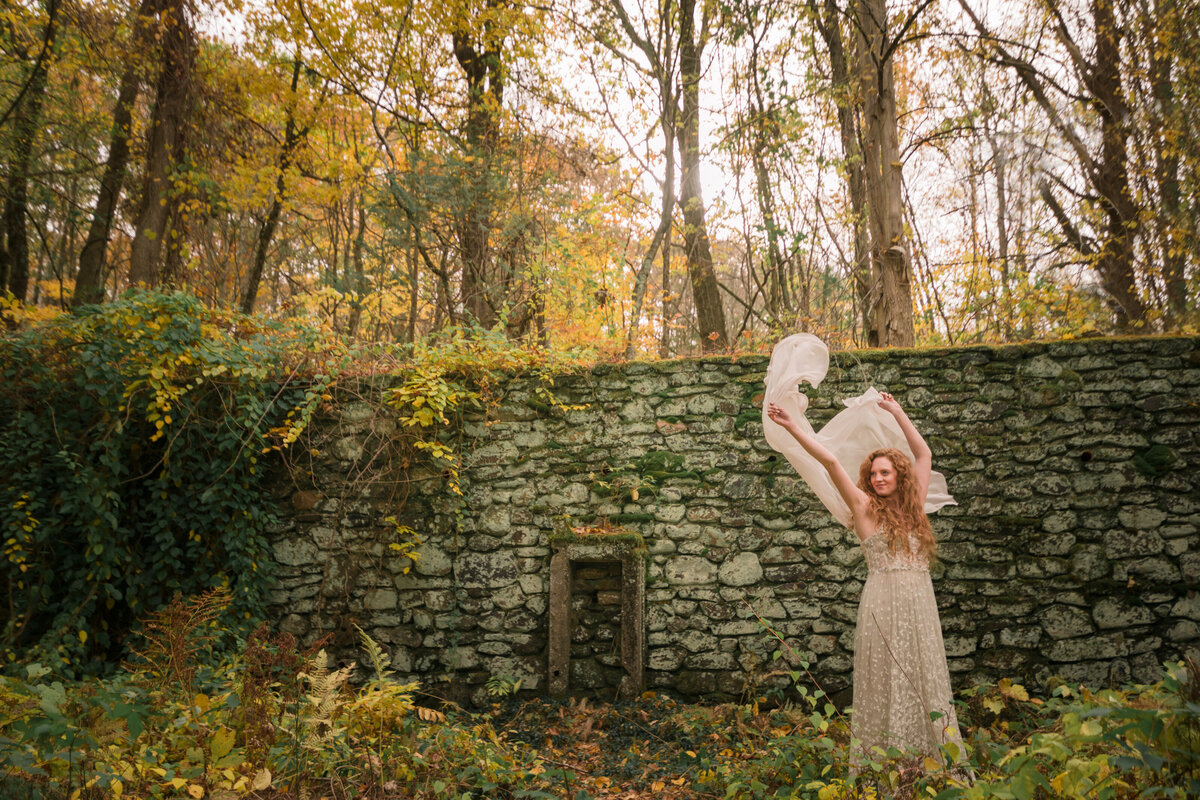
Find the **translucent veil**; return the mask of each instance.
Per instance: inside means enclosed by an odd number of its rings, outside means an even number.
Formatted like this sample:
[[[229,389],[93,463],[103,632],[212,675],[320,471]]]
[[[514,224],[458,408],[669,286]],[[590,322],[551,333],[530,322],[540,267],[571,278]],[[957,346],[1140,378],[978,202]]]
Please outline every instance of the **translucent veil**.
[[[843,400],[846,407],[836,415],[817,433],[805,417],[809,398],[797,388],[802,381],[817,387],[827,374],[829,363],[828,349],[821,340],[811,334],[801,333],[784,338],[774,347],[765,380],[762,420],[766,440],[771,447],[784,455],[834,517],[846,527],[853,528],[851,512],[826,471],[786,430],[769,419],[766,408],[772,402],[786,410],[797,423],[831,451],[846,471],[856,482],[861,463],[871,451],[884,447],[894,447],[912,458],[912,452],[897,421],[879,406],[880,393],[873,387],[860,396]],[[956,501],[948,493],[945,477],[940,472],[932,471],[924,508],[928,514]]]

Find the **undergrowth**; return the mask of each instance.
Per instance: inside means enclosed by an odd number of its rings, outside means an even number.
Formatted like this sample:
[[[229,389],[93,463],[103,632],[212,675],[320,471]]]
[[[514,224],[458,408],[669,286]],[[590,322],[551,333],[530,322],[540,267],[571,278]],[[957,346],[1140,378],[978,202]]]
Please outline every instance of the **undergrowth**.
[[[791,701],[769,708],[759,702],[710,706],[685,705],[653,692],[620,704],[509,698],[482,712],[422,707],[420,686],[395,679],[386,650],[360,631],[367,679],[353,685],[354,665],[330,663],[323,649],[299,650],[294,639],[260,628],[244,641],[236,656],[206,660],[218,632],[214,621],[227,591],[171,604],[150,624],[124,672],[104,680],[64,684],[33,663],[22,678],[0,678],[0,796],[14,800],[98,800],[102,798],[270,798],[274,800],[385,798],[467,800],[471,798],[653,798],[661,800],[692,798],[1016,798],[1065,797],[1110,799],[1197,796],[1200,790],[1200,676],[1194,663],[1171,665],[1155,684],[1094,692],[1061,684],[1046,698],[1031,697],[1021,686],[1006,681],[959,693],[966,751],[951,770],[934,759],[897,752],[878,753],[854,775],[848,769],[849,732],[846,719],[816,691],[796,692]]]

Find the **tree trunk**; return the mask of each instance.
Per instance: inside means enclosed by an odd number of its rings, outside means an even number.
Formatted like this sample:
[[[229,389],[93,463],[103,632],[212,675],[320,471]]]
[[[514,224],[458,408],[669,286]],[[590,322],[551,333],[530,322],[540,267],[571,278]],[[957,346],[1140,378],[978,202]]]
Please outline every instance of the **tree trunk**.
[[[769,129],[774,132],[774,108],[768,109],[759,77],[759,39],[752,31],[750,59],[748,67],[752,93],[749,110],[752,122],[751,157],[756,179],[756,196],[767,239],[767,248],[764,268],[765,276],[767,309],[773,321],[778,325],[791,309],[791,300],[782,252],[779,241],[779,229],[774,204],[774,198],[765,156],[770,145]]]
[[[896,103],[892,59],[888,44],[888,25],[886,3],[882,0],[857,0],[857,21],[859,25],[859,66],[863,111],[863,165],[871,238],[872,285],[870,293],[873,306],[867,343],[874,347],[913,346],[915,342],[911,279],[911,260],[903,226],[902,180],[896,116]]]
[[[34,63],[18,103],[14,107],[13,128],[14,140],[10,157],[3,218],[6,241],[5,287],[17,300],[24,301],[28,293],[29,275],[28,235],[26,225],[28,210],[28,183],[35,141],[38,132],[50,60],[58,29],[59,0],[49,0],[46,7],[47,20],[40,52]]]
[[[171,0],[169,8],[163,11],[163,43],[162,68],[158,79],[148,154],[145,186],[130,256],[130,283],[154,287],[159,283],[162,259],[162,246],[167,233],[169,220],[174,207],[172,172],[175,164],[180,163],[183,152],[184,125],[191,86],[194,39],[182,0]]]
[[[1151,116],[1158,124],[1152,133],[1155,162],[1155,178],[1160,193],[1161,213],[1156,215],[1163,266],[1162,271],[1167,296],[1166,323],[1168,328],[1177,328],[1187,313],[1186,247],[1183,233],[1190,225],[1184,214],[1179,176],[1180,166],[1180,145],[1172,140],[1181,133],[1178,107],[1172,75],[1175,58],[1173,47],[1181,38],[1179,12],[1175,0],[1157,0],[1152,13],[1156,36],[1146,41],[1150,51],[1152,93],[1157,113]]]
[[[301,131],[297,129],[294,113],[295,100],[302,64],[301,60],[297,55],[293,62],[293,73],[291,81],[291,98],[286,111],[285,134],[278,162],[275,190],[272,194],[270,208],[256,238],[255,256],[251,266],[241,304],[241,311],[245,314],[252,313],[264,269],[269,248],[281,214],[286,187],[286,174],[292,163],[295,150],[308,129]]]
[[[120,81],[110,137],[109,154],[101,180],[86,240],[80,253],[77,277],[71,303],[75,307],[86,304],[101,302],[104,298],[105,266],[107,248],[111,235],[116,206],[119,199],[126,174],[130,150],[129,143],[133,110],[140,88],[140,81],[137,63],[132,58],[126,65]],[[148,31],[157,10],[158,0],[141,0],[136,19],[132,41],[134,51],[147,40]]]
[[[833,88],[839,126],[839,135],[843,153],[845,178],[851,207],[853,231],[853,263],[851,267],[859,309],[860,321],[864,335],[870,330],[873,311],[871,304],[871,268],[869,254],[869,238],[865,208],[865,190],[859,124],[855,111],[858,105],[841,30],[842,13],[835,0],[825,0],[822,11],[817,8],[815,0],[810,0],[810,7],[828,50]]]
[[[505,300],[501,285],[491,280],[490,233],[493,201],[490,183],[491,162],[499,137],[499,117],[504,91],[502,45],[498,44],[489,49],[478,49],[467,32],[457,32],[452,36],[454,53],[467,81],[466,153],[469,158],[466,186],[457,224],[462,260],[461,298],[464,309],[482,328],[491,329],[498,321],[498,310]]]
[[[723,306],[713,264],[705,220],[705,213],[700,182],[699,109],[699,90],[701,57],[704,44],[704,33],[698,36],[695,27],[695,0],[680,0],[680,66],[682,105],[677,133],[679,144],[681,167],[680,203],[684,220],[684,244],[702,348],[706,352],[728,349],[728,342]]]
[[[676,99],[670,87],[670,76],[665,76],[665,80],[661,80],[662,101],[661,126],[663,131],[665,164],[662,187],[663,193],[659,224],[645,253],[636,275],[626,339],[625,358],[630,361],[634,358],[636,347],[636,334],[639,323],[650,273],[660,248],[669,245],[675,199],[675,120]]]
[[[348,335],[351,339],[356,336],[360,325],[363,307],[362,303],[366,293],[366,282],[363,261],[363,254],[367,217],[365,198],[360,190],[358,200],[358,214],[356,230],[351,253],[352,283],[352,291],[348,324]]]
[[[1097,166],[1096,184],[1105,218],[1106,235],[1096,261],[1102,284],[1109,296],[1119,329],[1126,330],[1142,328],[1146,322],[1146,310],[1137,288],[1133,269],[1134,243],[1139,225],[1138,209],[1131,196],[1127,166],[1128,107],[1121,83],[1119,34],[1112,0],[1094,0],[1092,8],[1096,34],[1096,53],[1090,76],[1084,76],[1094,96],[1093,105],[1101,121],[1101,158]]]

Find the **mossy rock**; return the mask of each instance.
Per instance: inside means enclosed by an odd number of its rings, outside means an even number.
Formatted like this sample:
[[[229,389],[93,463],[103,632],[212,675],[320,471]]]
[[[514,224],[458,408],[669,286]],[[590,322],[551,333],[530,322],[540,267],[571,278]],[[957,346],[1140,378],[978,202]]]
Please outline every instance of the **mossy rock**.
[[[1138,472],[1147,477],[1154,478],[1159,478],[1170,472],[1178,461],[1178,457],[1169,447],[1160,444],[1152,446],[1135,454],[1131,460]]]

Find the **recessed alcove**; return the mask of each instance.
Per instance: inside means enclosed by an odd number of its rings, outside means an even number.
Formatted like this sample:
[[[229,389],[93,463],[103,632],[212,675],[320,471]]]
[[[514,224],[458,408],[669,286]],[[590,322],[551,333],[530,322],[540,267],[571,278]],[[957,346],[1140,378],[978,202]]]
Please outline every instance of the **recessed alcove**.
[[[634,698],[643,690],[645,654],[644,612],[645,594],[644,547],[641,542],[614,537],[595,536],[551,540],[548,687],[551,694],[560,695],[575,691],[605,693],[615,688],[617,697]]]

